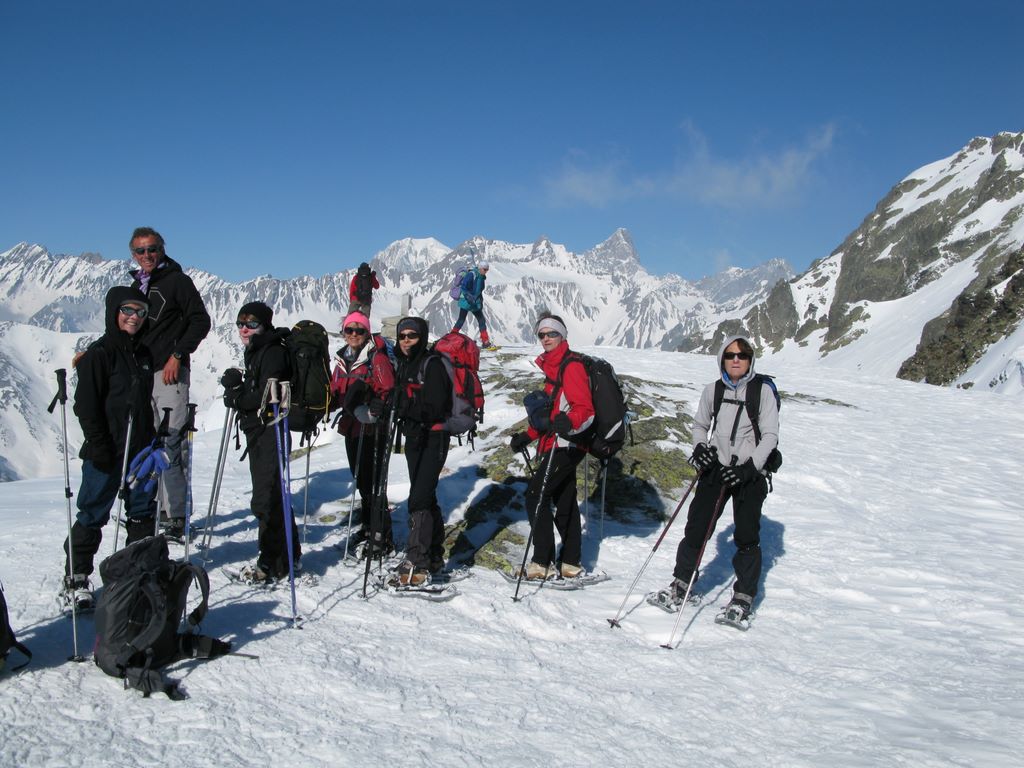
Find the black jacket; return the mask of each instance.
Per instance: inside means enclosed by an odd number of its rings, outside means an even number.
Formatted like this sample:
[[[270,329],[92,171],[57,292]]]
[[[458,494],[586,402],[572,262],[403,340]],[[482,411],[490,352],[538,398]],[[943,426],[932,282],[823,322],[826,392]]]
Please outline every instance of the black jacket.
[[[172,353],[177,352],[182,355],[182,364],[189,367],[189,356],[207,335],[211,327],[211,319],[193,282],[182,270],[180,264],[165,255],[159,267],[153,272],[149,282],[148,295],[150,313],[142,341],[152,352],[155,367],[161,370]],[[131,287],[140,288],[140,269],[129,271],[134,280]]]
[[[141,340],[146,331],[145,325],[133,337],[118,328],[117,319],[119,305],[129,300],[145,302],[147,298],[134,288],[119,286],[109,290],[106,298],[105,333],[88,347],[76,366],[78,379],[74,396],[74,412],[78,418],[85,438],[79,456],[110,468],[119,467],[123,459],[129,413],[133,421],[129,458],[153,441],[155,431],[151,398],[153,385],[153,365],[151,353]]]
[[[407,437],[425,430],[437,429],[452,413],[452,382],[439,355],[430,351],[427,346],[428,325],[422,318],[413,318],[419,327],[420,337],[408,356],[402,354],[400,346],[396,346],[397,369],[395,417],[401,421],[403,432]]]
[[[237,402],[240,429],[248,433],[261,429],[264,423],[272,418],[273,410],[269,405],[261,412],[260,408],[267,383],[271,377],[281,381],[290,381],[292,373],[289,354],[282,341],[292,332],[288,328],[274,328],[253,336],[244,353],[245,368],[243,382],[243,391]]]

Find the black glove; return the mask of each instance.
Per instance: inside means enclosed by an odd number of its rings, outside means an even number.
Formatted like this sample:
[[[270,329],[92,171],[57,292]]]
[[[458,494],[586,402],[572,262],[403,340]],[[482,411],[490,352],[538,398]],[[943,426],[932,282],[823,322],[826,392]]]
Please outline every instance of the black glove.
[[[242,386],[243,382],[243,375],[241,371],[236,368],[226,369],[220,380],[221,385],[227,390],[234,389]]]
[[[512,451],[518,453],[524,451],[529,446],[532,440],[527,432],[519,432],[512,436],[509,444]]]
[[[372,398],[368,404],[368,412],[375,420],[380,419],[385,409],[385,400],[378,398]]]
[[[737,466],[730,466],[724,467],[721,471],[721,479],[722,483],[734,488],[750,483],[760,477],[760,474],[754,465],[752,459],[749,459],[745,462]]]
[[[700,474],[714,463],[717,462],[717,448],[711,447],[704,443],[700,443],[695,448],[689,462]]]
[[[573,430],[573,426],[567,414],[563,412],[559,412],[551,421],[551,425],[553,429],[559,436],[568,437]]]
[[[237,386],[237,387],[225,390],[223,397],[223,401],[226,407],[230,409],[237,409],[239,400],[242,394],[242,386]]]

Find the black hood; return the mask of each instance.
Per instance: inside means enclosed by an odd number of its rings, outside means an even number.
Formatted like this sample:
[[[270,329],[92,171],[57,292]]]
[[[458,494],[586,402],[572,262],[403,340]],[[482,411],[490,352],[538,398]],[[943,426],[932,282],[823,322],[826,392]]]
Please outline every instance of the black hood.
[[[400,329],[405,325],[409,325],[411,323],[420,335],[416,343],[410,350],[409,355],[403,355],[402,351],[397,339],[400,331],[396,330],[396,338],[395,353],[400,357],[406,357],[411,360],[417,358],[427,350],[429,327],[427,321],[423,318],[412,316],[406,316],[400,319],[396,327]]]
[[[118,310],[121,305],[127,302],[139,303],[148,308],[149,304],[148,299],[140,290],[129,286],[115,286],[107,292],[105,300],[105,333],[121,333],[117,320]],[[143,322],[140,331],[135,335],[140,335],[145,328],[148,320]]]

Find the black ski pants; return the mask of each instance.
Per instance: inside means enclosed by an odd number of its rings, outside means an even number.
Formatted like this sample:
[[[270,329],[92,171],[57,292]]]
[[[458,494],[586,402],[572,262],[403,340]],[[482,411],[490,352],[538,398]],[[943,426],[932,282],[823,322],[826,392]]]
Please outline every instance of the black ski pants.
[[[436,493],[439,477],[449,451],[450,437],[448,431],[425,431],[406,439],[406,457],[410,479],[409,510],[409,536],[406,552],[407,559],[418,569],[431,569],[444,561],[444,524]]]
[[[581,516],[577,500],[576,468],[586,454],[577,448],[558,448],[546,454],[532,477],[526,492],[526,503],[534,541],[533,561],[545,567],[556,560],[555,555],[554,528],[557,528],[562,544],[558,562],[580,566],[582,542]],[[554,502],[554,515],[550,510]]]
[[[279,578],[288,575],[288,559],[282,496],[282,486],[277,444],[275,431],[279,425],[272,425],[245,433],[252,486],[251,509],[259,524],[258,540],[259,544],[258,564],[262,569]],[[288,516],[292,531],[293,557],[297,560],[302,554],[293,513],[290,509]],[[282,447],[287,453],[290,441],[286,441]]]
[[[737,549],[732,561],[736,577],[733,591],[756,597],[762,568],[762,557],[759,538],[762,509],[768,490],[767,481],[763,476],[737,489],[727,489],[722,506],[731,498],[735,528],[733,538]],[[696,492],[689,508],[684,536],[677,549],[674,577],[688,583],[697,565],[698,554],[717,521],[712,522],[712,515],[723,487],[714,472],[708,472],[698,480]]]
[[[376,436],[374,432],[366,431],[362,437],[354,436],[345,436],[345,444],[349,467],[354,477],[356,486],[362,503],[362,510],[368,509],[373,495],[376,442]],[[361,523],[365,528],[369,523],[369,517],[364,514],[361,518]]]

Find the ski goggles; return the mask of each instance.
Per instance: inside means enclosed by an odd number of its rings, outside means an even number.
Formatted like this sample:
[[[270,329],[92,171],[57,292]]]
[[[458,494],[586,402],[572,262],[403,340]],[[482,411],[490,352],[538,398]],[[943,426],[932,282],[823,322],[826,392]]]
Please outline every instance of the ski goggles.
[[[259,329],[263,324],[259,321],[236,321],[236,326],[238,329],[247,328],[251,330],[255,330]]]
[[[138,307],[130,305],[123,305],[119,307],[119,312],[127,317],[138,316],[140,320],[145,319],[148,314],[148,309],[145,307]]]
[[[365,335],[369,332],[366,328],[350,326],[343,328],[343,333],[347,335]]]
[[[722,354],[724,360],[730,360],[737,359],[745,361],[749,361],[752,357],[751,354],[744,352],[726,352]]]
[[[136,247],[131,249],[134,254],[140,256],[147,254],[155,255],[162,253],[162,248],[158,244],[145,247]]]
[[[406,332],[402,332],[397,335],[398,340],[412,340],[419,339],[420,335],[419,333],[411,331]]]
[[[537,333],[538,339],[542,340],[546,338],[551,338],[553,339],[562,337],[560,333],[556,331],[541,331]]]

